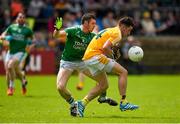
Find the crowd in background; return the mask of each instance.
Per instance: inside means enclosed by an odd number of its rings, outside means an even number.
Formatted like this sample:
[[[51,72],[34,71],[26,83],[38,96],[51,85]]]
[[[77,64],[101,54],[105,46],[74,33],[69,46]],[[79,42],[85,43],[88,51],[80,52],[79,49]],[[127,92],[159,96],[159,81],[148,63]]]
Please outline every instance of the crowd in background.
[[[12,23],[13,23],[16,17],[19,12],[23,12],[26,14],[26,18],[28,26],[34,31],[34,39],[36,43],[36,47],[38,50],[51,49],[55,50],[58,57],[56,58],[58,62],[59,61],[61,53],[64,47],[64,43],[60,43],[57,39],[53,39],[52,35],[54,28],[54,23],[57,17],[63,17],[63,28],[74,26],[80,24],[82,15],[87,12],[91,12],[95,14],[97,23],[96,32],[105,28],[112,27],[116,25],[117,20],[121,17],[126,16],[130,16],[134,18],[135,22],[135,27],[133,31],[133,35],[137,36],[141,36],[154,37],[160,35],[180,35],[180,0],[0,0],[0,32],[1,33]],[[122,64],[125,63],[133,66],[128,66],[129,70],[135,66],[129,61],[128,63],[127,52],[129,47],[133,45],[131,41],[135,39],[131,36],[123,46],[121,53],[124,58]],[[143,67],[136,64],[136,68],[141,71],[135,73],[142,73]],[[140,42],[136,41],[139,45]]]
[[[0,33],[2,33],[6,27],[12,23],[16,17],[17,13],[24,11],[27,17],[27,22],[31,28],[35,31],[35,38],[38,42],[37,47],[44,47],[42,48],[51,47],[55,47],[56,43],[52,38],[52,33],[54,29],[54,22],[57,16],[63,17],[63,28],[69,27],[80,24],[80,19],[84,12],[92,12],[96,15],[97,19],[97,30],[101,30],[105,28],[115,26],[117,21],[121,17],[126,16],[130,16],[134,18],[136,25],[135,29],[133,33],[135,35],[151,36],[164,35],[180,35],[180,0],[1,0],[0,7]],[[63,50],[63,45],[60,45],[59,48]]]
[[[164,35],[180,35],[180,0],[1,0],[0,7],[0,33],[9,25],[13,22],[18,12],[24,11],[27,17],[27,22],[31,28],[35,31],[35,38],[39,41],[37,46],[42,47],[54,47],[55,45],[54,41],[52,38],[52,33],[54,29],[54,22],[57,16],[63,17],[63,28],[70,27],[75,25],[80,24],[80,19],[83,13],[88,12],[92,12],[96,15],[97,19],[98,30],[105,29],[103,28],[111,27],[116,25],[116,21],[121,17],[126,16],[130,16],[134,18],[136,23],[136,27],[133,33],[135,35],[151,36]]]

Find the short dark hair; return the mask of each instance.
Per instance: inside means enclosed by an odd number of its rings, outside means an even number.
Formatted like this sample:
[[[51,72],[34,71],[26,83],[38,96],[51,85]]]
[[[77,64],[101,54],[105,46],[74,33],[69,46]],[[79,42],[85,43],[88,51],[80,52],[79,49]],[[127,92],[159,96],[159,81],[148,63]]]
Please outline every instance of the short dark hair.
[[[85,21],[90,21],[91,19],[95,19],[95,15],[91,13],[87,13],[83,15],[81,19],[81,24],[84,24]]]
[[[123,24],[129,27],[131,26],[134,27],[134,23],[133,18],[129,17],[124,17],[119,20],[119,24]]]

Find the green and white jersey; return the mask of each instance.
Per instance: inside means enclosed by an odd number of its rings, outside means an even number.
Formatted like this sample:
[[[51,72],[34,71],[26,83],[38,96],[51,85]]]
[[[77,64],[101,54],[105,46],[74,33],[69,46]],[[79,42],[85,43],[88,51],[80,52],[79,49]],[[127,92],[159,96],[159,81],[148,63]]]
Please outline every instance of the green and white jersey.
[[[65,31],[67,34],[67,38],[64,50],[62,54],[62,55],[61,59],[65,61],[81,61],[87,47],[90,42],[95,35],[95,33],[84,33],[82,30],[81,26],[76,26],[74,27],[73,27],[65,29]]]
[[[31,29],[24,25],[22,26],[18,24],[13,24],[9,26],[6,30],[7,34],[12,36],[12,39],[9,44],[9,48],[10,54],[13,54],[19,52],[25,52],[25,49],[28,43],[28,40],[27,39],[32,37],[33,35],[33,31]]]

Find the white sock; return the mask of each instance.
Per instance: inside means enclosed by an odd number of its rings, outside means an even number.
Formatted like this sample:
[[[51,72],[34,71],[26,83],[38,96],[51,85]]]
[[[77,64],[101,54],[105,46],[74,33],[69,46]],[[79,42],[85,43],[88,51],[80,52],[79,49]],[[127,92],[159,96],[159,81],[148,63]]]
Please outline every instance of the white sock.
[[[9,85],[10,88],[14,88],[14,82],[10,80]]]

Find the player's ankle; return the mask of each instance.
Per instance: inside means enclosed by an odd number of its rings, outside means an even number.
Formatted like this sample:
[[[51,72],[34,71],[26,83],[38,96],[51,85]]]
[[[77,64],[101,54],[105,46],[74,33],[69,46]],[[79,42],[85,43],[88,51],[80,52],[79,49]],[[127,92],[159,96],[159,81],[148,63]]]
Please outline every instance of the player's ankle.
[[[89,101],[86,97],[81,100],[81,101],[84,106],[86,106],[89,102]]]
[[[66,100],[71,106],[75,101],[73,97],[70,97],[70,99]]]
[[[128,103],[127,99],[121,99],[120,102],[122,104]]]

